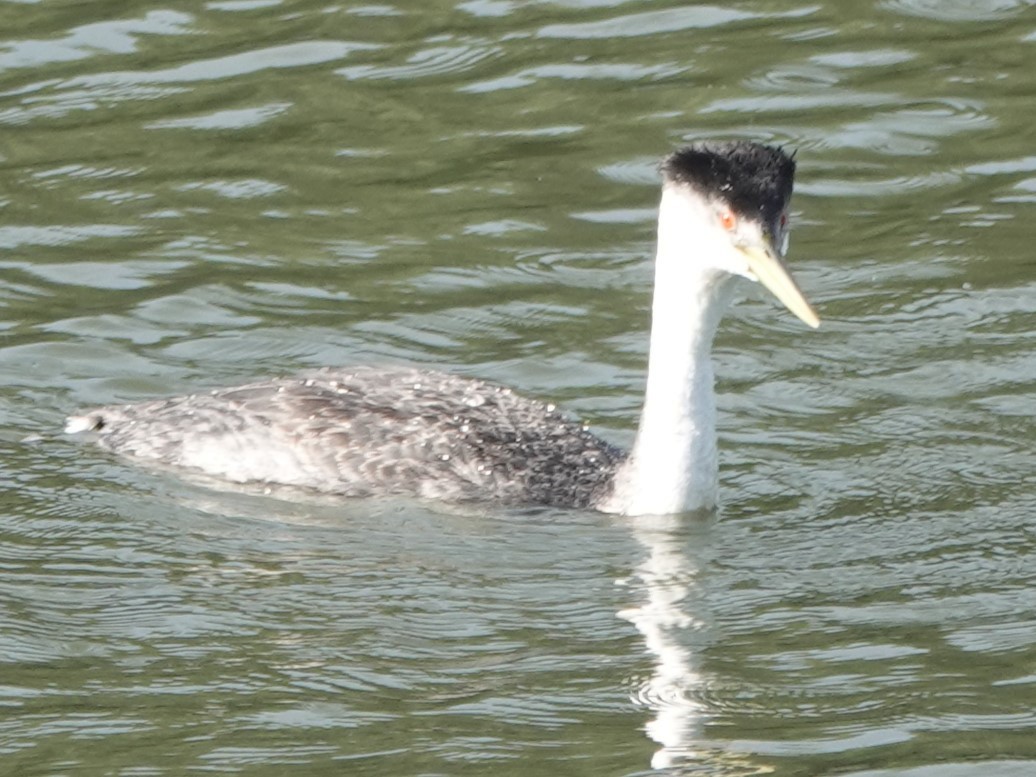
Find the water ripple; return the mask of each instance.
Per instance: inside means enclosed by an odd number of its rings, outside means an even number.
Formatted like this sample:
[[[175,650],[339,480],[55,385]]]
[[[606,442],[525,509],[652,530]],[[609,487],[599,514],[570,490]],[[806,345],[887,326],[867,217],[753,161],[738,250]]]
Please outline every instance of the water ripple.
[[[687,67],[675,65],[664,65],[650,66],[614,63],[606,64],[571,63],[543,65],[521,70],[513,74],[484,81],[479,81],[462,87],[458,90],[462,92],[478,93],[520,88],[534,85],[542,79],[629,81],[652,80],[673,77],[686,71]]]
[[[370,51],[382,48],[376,44],[330,40],[312,40],[266,47],[219,57],[194,61],[164,69],[132,71],[117,71],[80,76],[68,79],[65,83],[66,87],[88,87],[135,86],[143,84],[180,84],[214,80],[221,80],[273,70],[311,66],[340,60],[358,51]]]
[[[0,70],[20,68],[34,68],[53,63],[73,62],[104,54],[129,54],[137,51],[140,37],[157,35],[176,36],[188,34],[194,19],[193,15],[167,10],[148,11],[141,19],[108,21],[88,24],[73,28],[61,39],[15,40],[0,42]]]
[[[260,73],[264,71],[305,67],[340,60],[355,52],[377,49],[375,44],[327,40],[321,41],[314,40],[280,45],[219,57],[194,61],[164,69],[131,71],[110,71],[41,82],[22,89],[38,93],[24,97],[20,105],[0,111],[0,123],[25,124],[42,119],[57,119],[76,111],[93,111],[101,106],[128,101],[151,101],[186,93],[188,84],[211,81],[219,81]]]
[[[1027,0],[883,0],[881,6],[895,13],[950,22],[988,21],[1012,18],[1032,6]]]
[[[711,102],[700,110],[702,114],[722,112],[753,113],[792,113],[820,109],[853,107],[858,108],[875,107],[894,104],[899,101],[897,96],[891,93],[860,92],[846,89],[828,89],[819,93],[788,94],[773,96],[752,96],[732,98],[722,98]]]
[[[403,80],[461,73],[481,65],[484,61],[502,56],[502,49],[486,42],[474,40],[451,46],[435,46],[421,50],[407,57],[405,65],[360,65],[343,68],[335,71],[349,80],[375,80],[384,79]]]
[[[29,246],[57,246],[78,243],[93,239],[126,237],[141,234],[141,228],[132,226],[112,224],[86,224],[82,225],[54,225],[45,227],[27,226],[0,226],[0,248],[21,248]]]
[[[916,191],[933,190],[940,190],[957,183],[962,179],[959,173],[944,171],[906,177],[897,177],[870,181],[815,178],[811,181],[798,187],[801,192],[818,197],[844,197],[877,198],[897,195],[910,196]]]
[[[623,15],[596,22],[557,24],[541,27],[536,33],[539,38],[582,39],[606,39],[643,36],[720,26],[734,22],[758,18],[759,14],[711,5],[698,5],[686,7]]]
[[[258,126],[284,113],[292,107],[292,103],[280,102],[245,108],[218,111],[203,115],[187,118],[162,120],[150,123],[145,127],[158,129],[179,128],[209,130],[239,129]]]
[[[916,59],[918,54],[909,50],[884,48],[882,49],[870,49],[855,51],[841,51],[816,55],[810,58],[811,62],[818,65],[843,69],[848,69],[895,66]]]
[[[2,3],[0,119],[4,126],[0,238],[0,513],[0,708],[0,769],[4,774],[227,772],[434,774],[497,772],[646,774],[649,763],[671,774],[852,773],[895,762],[881,777],[1031,773],[1036,605],[1032,593],[1036,293],[1028,258],[1030,211],[1036,188],[1026,68],[1034,37],[1021,0],[890,0],[786,6],[575,0],[330,5],[307,1],[216,0],[180,10],[134,10],[103,0],[94,4]],[[802,285],[823,310],[824,327],[809,333],[757,291],[747,291],[717,335],[723,515],[636,521],[589,514],[312,499],[310,495],[225,489],[134,466],[60,435],[61,418],[78,406],[180,393],[333,363],[415,361],[510,384],[599,422],[617,443],[632,438],[643,385],[659,157],[672,145],[708,137],[761,138],[799,149],[793,262]]]

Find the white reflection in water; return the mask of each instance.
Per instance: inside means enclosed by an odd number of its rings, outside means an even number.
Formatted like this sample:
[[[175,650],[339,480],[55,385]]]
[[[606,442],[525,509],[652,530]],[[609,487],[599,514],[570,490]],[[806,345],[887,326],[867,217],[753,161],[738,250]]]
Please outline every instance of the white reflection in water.
[[[695,668],[689,636],[705,625],[694,609],[699,563],[689,555],[689,536],[695,532],[686,517],[664,516],[638,517],[632,525],[636,539],[647,549],[647,555],[631,576],[629,583],[644,601],[640,606],[620,611],[619,616],[631,622],[644,637],[646,649],[654,659],[652,674],[641,683],[634,700],[648,707],[654,713],[646,728],[649,737],[660,745],[652,759],[652,768],[661,769],[699,756],[693,748],[700,735],[705,713],[704,706],[694,698],[694,691],[702,685],[701,677]]]

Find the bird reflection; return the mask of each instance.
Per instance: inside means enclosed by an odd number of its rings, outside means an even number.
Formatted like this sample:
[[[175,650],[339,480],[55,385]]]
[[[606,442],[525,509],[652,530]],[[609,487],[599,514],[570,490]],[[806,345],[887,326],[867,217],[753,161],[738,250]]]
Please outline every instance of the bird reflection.
[[[646,727],[647,735],[660,746],[652,758],[652,767],[658,769],[700,759],[701,755],[694,748],[700,742],[707,709],[695,698],[703,683],[694,663],[693,636],[702,632],[706,624],[700,607],[699,584],[700,559],[688,555],[691,548],[701,552],[703,543],[691,535],[708,533],[708,517],[697,522],[675,516],[641,516],[632,525],[635,536],[648,553],[629,578],[630,586],[642,597],[642,604],[619,612],[619,616],[631,622],[644,637],[645,647],[653,659],[652,673],[635,692],[634,700],[650,709],[653,715]]]

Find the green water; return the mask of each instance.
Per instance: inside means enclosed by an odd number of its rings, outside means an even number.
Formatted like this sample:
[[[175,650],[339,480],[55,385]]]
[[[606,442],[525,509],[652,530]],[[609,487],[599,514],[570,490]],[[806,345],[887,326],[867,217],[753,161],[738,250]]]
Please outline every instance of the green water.
[[[327,774],[414,775],[852,775],[856,777],[1019,777],[1036,773],[1036,300],[1031,237],[1036,195],[1033,118],[1036,11],[1022,0],[698,4],[612,0],[482,0],[361,5],[242,0],[174,4],[0,1],[0,774],[20,775]],[[328,364],[405,360],[492,379],[558,402],[618,443],[629,442],[642,391],[658,158],[683,141],[748,137],[798,149],[792,265],[825,322],[813,333],[752,288],[727,318],[717,343],[724,511],[716,520],[628,520],[586,513],[457,511],[404,503],[301,503],[204,488],[131,466],[56,434],[66,413],[91,404],[152,398]]]

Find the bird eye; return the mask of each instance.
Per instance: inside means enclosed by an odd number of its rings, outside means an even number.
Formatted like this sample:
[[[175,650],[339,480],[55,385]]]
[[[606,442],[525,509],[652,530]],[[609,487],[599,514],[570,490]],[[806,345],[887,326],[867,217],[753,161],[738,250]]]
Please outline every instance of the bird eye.
[[[788,222],[788,217],[786,213],[782,213],[780,217],[780,225],[783,229],[787,226]]]
[[[733,231],[737,224],[737,219],[733,212],[729,210],[725,210],[720,213],[719,218],[721,226],[727,231]]]

